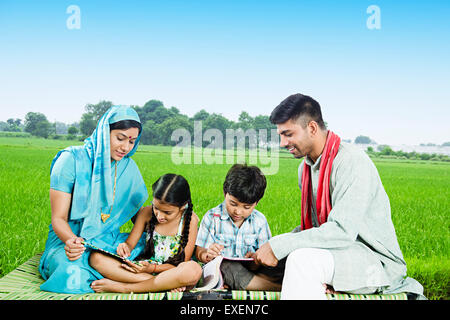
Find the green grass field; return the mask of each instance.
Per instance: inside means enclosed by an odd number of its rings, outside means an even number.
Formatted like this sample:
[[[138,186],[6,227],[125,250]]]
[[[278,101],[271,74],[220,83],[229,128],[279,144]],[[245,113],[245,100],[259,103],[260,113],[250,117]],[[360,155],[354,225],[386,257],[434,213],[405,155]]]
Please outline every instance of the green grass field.
[[[450,224],[449,220],[450,206],[450,164],[433,162],[384,161],[374,161],[391,202],[392,216],[399,242],[408,266],[408,276],[415,278],[423,284],[426,296],[430,299],[449,299],[450,261]],[[24,138],[0,138],[0,237],[0,277],[11,271],[32,256],[43,251],[50,221],[49,180],[50,163],[57,151],[69,145],[82,144],[81,142]],[[194,210],[201,218],[206,211],[223,201],[222,184],[230,164],[214,165],[175,165],[171,160],[171,147],[141,146],[134,157],[140,169],[149,190],[152,184],[160,175],[170,172],[181,174],[190,182],[194,206]],[[275,175],[267,176],[268,184],[265,195],[256,208],[266,215],[273,235],[291,231],[300,222],[300,192],[297,185],[297,169],[299,161],[281,153],[279,161],[279,172]],[[132,223],[127,223],[121,230],[129,231]]]

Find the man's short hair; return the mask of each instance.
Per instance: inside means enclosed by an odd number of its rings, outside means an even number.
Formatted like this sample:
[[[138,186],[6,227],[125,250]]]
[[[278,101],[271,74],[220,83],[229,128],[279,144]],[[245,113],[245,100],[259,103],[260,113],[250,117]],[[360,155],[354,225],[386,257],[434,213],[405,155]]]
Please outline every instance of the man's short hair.
[[[259,201],[263,197],[266,186],[266,178],[259,168],[255,166],[248,166],[245,164],[234,164],[227,173],[223,186],[224,193],[227,193],[238,199],[241,203],[252,204]]]
[[[272,112],[270,118],[271,123],[275,124],[279,124],[287,122],[289,120],[295,121],[301,117],[304,117],[304,122],[301,123],[304,128],[309,122],[309,121],[313,120],[318,123],[319,127],[324,130],[327,129],[323,120],[320,106],[318,102],[309,96],[303,95],[299,93],[291,95],[281,102]]]

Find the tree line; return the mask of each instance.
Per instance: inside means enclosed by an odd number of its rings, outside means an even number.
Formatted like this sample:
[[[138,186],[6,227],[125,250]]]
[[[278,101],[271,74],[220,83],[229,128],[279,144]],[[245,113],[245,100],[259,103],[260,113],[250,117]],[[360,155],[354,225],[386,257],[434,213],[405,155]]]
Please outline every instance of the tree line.
[[[181,113],[179,109],[173,106],[169,108],[165,107],[162,101],[152,99],[142,106],[132,105],[138,114],[140,118],[143,130],[141,137],[141,143],[151,145],[174,145],[178,142],[170,140],[173,131],[181,128],[186,129],[193,137],[194,129],[194,121],[201,121],[203,132],[209,129],[218,129],[225,137],[227,129],[241,129],[245,131],[249,129],[254,129],[258,130],[265,129],[269,130],[276,129],[276,126],[270,123],[269,116],[264,115],[250,116],[248,112],[242,111],[240,114],[237,122],[228,119],[221,114],[215,113],[210,113],[203,109],[199,111],[191,117]],[[35,136],[46,138],[60,139],[65,138],[58,131],[57,123],[50,123],[44,114],[37,112],[30,112],[26,114],[24,123],[22,124],[20,119],[8,119],[7,122],[0,122],[0,130],[4,131],[21,132],[19,131],[27,132]],[[67,134],[66,139],[72,139],[77,138],[82,141],[91,134],[95,128],[99,119],[113,104],[112,102],[103,100],[96,104],[87,104],[79,122],[68,126],[63,133]],[[58,123],[60,127],[65,124]]]
[[[186,129],[193,138],[195,120],[202,122],[202,133],[209,129],[218,129],[225,138],[227,129],[241,129],[245,131],[249,129],[260,130],[267,130],[267,134],[277,127],[270,122],[268,115],[251,116],[245,111],[241,112],[237,122],[228,119],[221,114],[215,113],[210,113],[203,109],[195,113],[192,117],[182,114],[178,108],[174,107],[167,108],[160,100],[151,99],[142,106],[132,105],[140,117],[143,130],[141,137],[141,143],[149,145],[174,145],[178,142],[171,140],[172,133],[177,129]],[[37,112],[27,112],[23,124],[21,119],[9,119],[5,122],[0,121],[0,131],[5,131],[21,133],[25,132],[34,136],[46,138],[74,140],[75,139],[82,141],[92,133],[101,117],[114,103],[103,100],[96,104],[87,104],[79,122],[67,125],[60,122],[50,122],[44,114]],[[378,157],[394,157],[404,159],[412,159],[449,161],[449,157],[444,155],[412,152],[394,151],[387,145],[379,145],[377,153],[370,145],[367,150],[369,156]],[[355,138],[354,143],[359,144],[377,144],[373,140],[366,136],[361,135]],[[212,142],[202,141],[204,148]],[[450,142],[445,142],[441,146],[450,146]],[[350,143],[352,140],[342,140]],[[248,148],[249,141],[245,141]]]
[[[378,145],[377,150],[379,151],[375,151],[373,147],[369,146],[367,150],[368,155],[372,157],[381,158],[405,159],[412,160],[422,160],[441,161],[450,162],[450,157],[446,155],[442,154],[434,153],[431,154],[427,153],[419,153],[415,151],[407,152],[401,151],[403,150],[394,151],[390,146],[386,145]]]
[[[142,106],[132,106],[139,115],[143,129],[141,137],[141,143],[151,145],[174,145],[178,142],[171,140],[172,133],[177,129],[186,129],[193,137],[194,129],[194,121],[202,121],[202,132],[211,129],[218,129],[225,137],[226,129],[243,129],[244,131],[250,129],[276,129],[276,126],[270,123],[269,116],[259,115],[255,117],[251,117],[246,111],[242,111],[237,122],[228,119],[221,114],[213,113],[209,113],[203,109],[199,111],[191,117],[182,114],[178,108],[174,107],[166,108],[162,102],[158,100],[150,100]],[[90,104],[86,105],[86,112],[82,115],[80,123],[80,130],[83,135],[88,136],[94,129],[99,119],[113,104],[109,101],[102,101],[97,104]]]

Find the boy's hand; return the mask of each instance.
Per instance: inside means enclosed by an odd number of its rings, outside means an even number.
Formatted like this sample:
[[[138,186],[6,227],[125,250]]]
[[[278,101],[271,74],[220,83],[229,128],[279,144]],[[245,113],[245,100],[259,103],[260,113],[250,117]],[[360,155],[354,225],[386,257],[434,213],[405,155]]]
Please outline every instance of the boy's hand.
[[[207,262],[208,262],[212,260],[216,257],[221,254],[221,252],[224,248],[224,246],[220,244],[216,243],[214,243],[209,246],[209,247],[206,254],[206,258]]]
[[[131,252],[129,245],[126,243],[120,243],[117,248],[117,254],[124,258],[128,258],[130,256]]]
[[[250,265],[250,266],[255,268],[256,270],[260,265],[260,264],[256,259],[256,252],[247,252],[244,257],[245,258],[252,258],[253,260]]]
[[[259,268],[260,264],[257,262],[256,257],[256,253],[254,252],[247,252],[244,257],[247,258],[251,258],[254,260],[248,265],[248,269],[251,271],[255,271]]]
[[[252,252],[250,251],[246,253],[244,257],[245,258],[253,258],[255,261],[255,252]]]

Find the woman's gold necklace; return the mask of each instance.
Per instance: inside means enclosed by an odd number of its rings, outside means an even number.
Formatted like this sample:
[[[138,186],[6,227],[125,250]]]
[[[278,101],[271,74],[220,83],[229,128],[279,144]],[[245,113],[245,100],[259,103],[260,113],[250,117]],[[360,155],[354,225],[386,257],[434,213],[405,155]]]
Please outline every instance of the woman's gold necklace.
[[[101,220],[102,220],[104,224],[106,221],[110,216],[113,208],[115,197],[116,188],[117,170],[117,160],[115,163],[115,172],[114,181],[113,198],[113,205],[111,206],[109,214],[103,214],[101,209]]]

